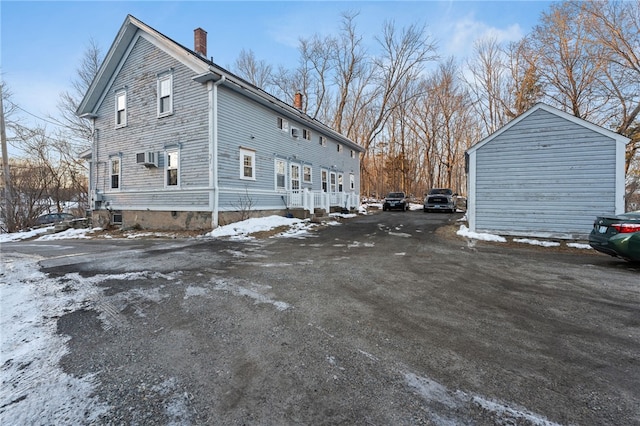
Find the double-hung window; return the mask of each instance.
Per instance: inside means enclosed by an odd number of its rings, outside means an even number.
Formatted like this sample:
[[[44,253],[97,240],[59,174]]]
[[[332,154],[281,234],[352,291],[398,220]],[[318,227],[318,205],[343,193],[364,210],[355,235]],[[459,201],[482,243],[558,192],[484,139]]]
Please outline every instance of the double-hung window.
[[[240,179],[249,180],[256,180],[255,159],[255,151],[243,148],[240,148]]]
[[[166,152],[165,156],[166,160],[165,168],[166,182],[165,180],[166,187],[179,187],[179,150],[171,150]]]
[[[328,171],[323,169],[322,171],[321,169],[321,179],[322,191],[324,192],[328,192]]]
[[[349,177],[350,183],[350,190],[355,190],[355,177],[353,173],[350,173]]]
[[[122,90],[117,92],[115,102],[116,107],[115,116],[115,124],[116,128],[123,127],[127,126],[127,100],[126,91]]]
[[[312,167],[309,165],[303,165],[303,182],[306,183],[312,183]]]
[[[338,175],[338,192],[343,192],[343,174],[341,173],[339,174]]]
[[[276,190],[286,190],[286,161],[279,159],[275,159],[275,182]]]
[[[121,184],[120,180],[121,170],[121,160],[119,156],[115,157],[110,157],[110,189],[119,189]]]
[[[157,88],[158,97],[157,104],[157,109],[158,117],[166,116],[172,114],[173,110],[173,74],[165,74],[158,77]]]
[[[289,125],[288,121],[280,117],[278,117],[277,120],[277,127],[284,132],[287,132],[287,134],[289,129]]]

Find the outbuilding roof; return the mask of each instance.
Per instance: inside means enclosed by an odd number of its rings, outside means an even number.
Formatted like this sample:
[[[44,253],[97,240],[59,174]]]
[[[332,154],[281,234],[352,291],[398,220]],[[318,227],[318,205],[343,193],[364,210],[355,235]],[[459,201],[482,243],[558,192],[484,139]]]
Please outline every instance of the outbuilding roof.
[[[625,145],[629,143],[630,139],[618,133],[606,129],[602,127],[580,118],[543,103],[538,103],[520,115],[498,130],[480,141],[468,149],[466,153],[472,153],[502,134],[537,111],[542,110],[572,122],[608,137],[614,140],[618,143]]]

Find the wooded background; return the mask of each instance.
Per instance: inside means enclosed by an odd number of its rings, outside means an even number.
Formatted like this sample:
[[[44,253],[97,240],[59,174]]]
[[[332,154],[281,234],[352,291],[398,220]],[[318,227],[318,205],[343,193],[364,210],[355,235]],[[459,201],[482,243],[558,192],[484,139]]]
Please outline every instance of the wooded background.
[[[374,39],[375,49],[366,49],[362,33],[358,29],[358,12],[345,12],[339,17],[341,25],[338,34],[299,39],[299,65],[293,70],[257,58],[251,50],[242,50],[230,71],[290,104],[296,91],[303,94],[303,111],[363,146],[360,194],[366,197],[382,197],[386,192],[400,190],[421,199],[430,187],[448,187],[461,194],[466,194],[464,155],[466,150],[538,102],[543,102],[630,138],[625,161],[627,206],[640,201],[640,0],[630,1],[571,1],[554,4],[541,14],[538,25],[517,43],[501,43],[494,39],[479,40],[470,58],[440,57],[436,43],[421,24],[396,29],[394,22],[387,22]],[[90,129],[85,121],[75,116],[75,111],[97,71],[102,60],[100,47],[91,41],[70,92],[61,94],[59,109],[64,128],[52,134],[44,128],[28,128],[11,119],[17,105],[12,103],[10,91],[3,83],[2,94],[9,143],[19,144],[26,156],[11,161],[12,176],[10,196],[17,212],[3,213],[6,223],[27,225],[39,214],[38,201],[47,196],[62,210],[61,202],[73,199],[86,203],[86,166],[79,159],[79,153],[88,148]]]

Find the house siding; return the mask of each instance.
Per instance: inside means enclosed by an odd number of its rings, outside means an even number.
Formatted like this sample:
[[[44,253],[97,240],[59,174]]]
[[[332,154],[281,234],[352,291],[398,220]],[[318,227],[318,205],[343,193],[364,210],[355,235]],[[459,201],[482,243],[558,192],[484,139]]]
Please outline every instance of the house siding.
[[[612,171],[616,169],[616,145],[614,140],[578,124],[540,109],[530,115],[477,150],[475,164],[475,229],[510,234],[562,234],[585,235],[589,233],[596,215],[615,213],[616,176]]]
[[[221,210],[234,210],[241,200],[250,200],[253,206],[263,209],[277,209],[285,206],[281,196],[285,193],[275,190],[275,158],[287,161],[286,187],[290,190],[290,179],[289,172],[291,164],[303,165],[310,165],[312,169],[312,184],[301,182],[299,187],[317,191],[322,190],[321,177],[321,169],[328,169],[344,175],[344,185],[343,192],[349,192],[348,183],[349,173],[356,175],[356,188],[359,188],[359,160],[358,155],[351,159],[349,147],[344,146],[341,152],[337,152],[337,142],[324,135],[327,140],[326,146],[321,146],[319,141],[320,133],[311,129],[309,125],[277,113],[242,96],[224,86],[219,88],[219,153],[218,151],[220,192],[219,205]],[[256,180],[240,179],[240,148],[255,151]],[[297,138],[291,136],[291,127],[311,130],[311,140],[303,139],[301,135]],[[289,131],[285,132],[277,127],[277,117],[283,117],[289,121]]]
[[[180,157],[180,188],[187,189],[203,188],[208,185],[208,161],[202,161],[203,155],[208,157],[207,112],[207,96],[205,86],[191,80],[193,72],[144,38],[139,36],[98,109],[99,146],[97,160],[106,166],[99,169],[97,187],[105,193],[113,208],[161,209],[170,207],[174,210],[185,207],[207,209],[209,205],[208,197],[205,201],[201,194],[190,202],[184,201],[189,192],[182,193],[174,188],[165,191],[164,156],[165,149],[179,147]],[[173,114],[162,118],[157,116],[157,75],[166,72],[173,73]],[[115,127],[115,92],[127,89],[127,126],[119,128]],[[108,164],[109,157],[121,154],[121,186],[116,191],[110,188]],[[136,152],[153,151],[158,155],[158,167],[146,167],[136,163]],[[108,148],[104,149],[104,141],[108,141]]]

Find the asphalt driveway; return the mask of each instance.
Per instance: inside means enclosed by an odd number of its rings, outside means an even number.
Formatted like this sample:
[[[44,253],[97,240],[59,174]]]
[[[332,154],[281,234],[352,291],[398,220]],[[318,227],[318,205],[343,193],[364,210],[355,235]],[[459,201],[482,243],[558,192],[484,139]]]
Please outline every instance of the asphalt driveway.
[[[340,226],[330,226],[304,238],[266,238],[247,242],[223,240],[194,240],[140,243],[109,241],[88,257],[60,256],[41,262],[48,275],[64,279],[69,292],[92,281],[97,289],[84,308],[58,318],[58,333],[69,336],[69,351],[60,364],[67,373],[80,377],[95,375],[97,397],[110,407],[96,422],[100,424],[315,424],[383,425],[446,424],[611,424],[640,424],[640,272],[637,266],[585,250],[558,249],[460,239],[450,229],[458,215],[411,212],[386,212],[350,219]],[[99,241],[59,242],[78,252],[77,245],[100,245]],[[114,275],[141,271],[139,275]]]

